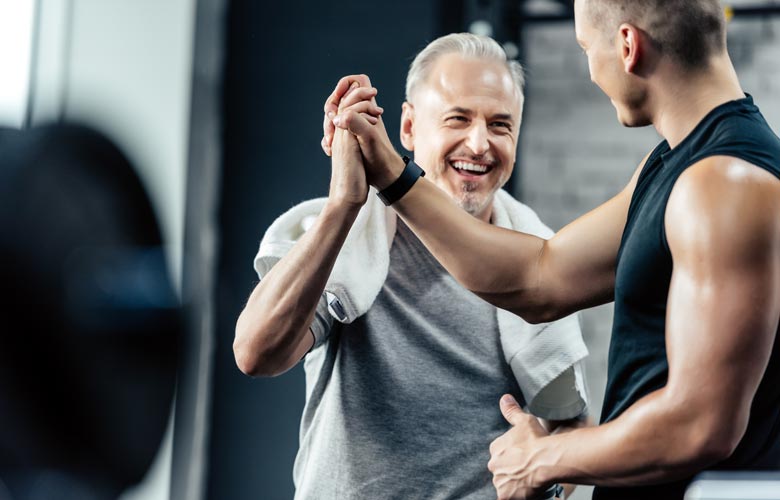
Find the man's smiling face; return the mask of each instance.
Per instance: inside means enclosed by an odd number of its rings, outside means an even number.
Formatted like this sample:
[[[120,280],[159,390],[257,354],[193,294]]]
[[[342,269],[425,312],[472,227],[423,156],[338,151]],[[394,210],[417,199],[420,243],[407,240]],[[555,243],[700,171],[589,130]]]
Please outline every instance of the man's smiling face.
[[[464,57],[457,54],[445,54],[435,61],[425,82],[421,82],[411,98],[413,102],[404,104],[401,135],[404,147],[414,152],[415,161],[426,171],[426,177],[446,192],[463,208],[474,216],[488,220],[491,214],[493,195],[509,178],[514,167],[520,121],[521,103],[519,92],[506,65],[501,62]]]

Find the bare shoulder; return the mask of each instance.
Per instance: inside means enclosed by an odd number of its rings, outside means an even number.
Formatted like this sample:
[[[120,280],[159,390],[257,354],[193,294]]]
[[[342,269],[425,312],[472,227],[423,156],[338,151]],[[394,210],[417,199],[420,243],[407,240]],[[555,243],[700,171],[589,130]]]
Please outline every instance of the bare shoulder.
[[[637,185],[638,179],[646,165],[646,164],[652,153],[652,151],[646,155],[639,164],[634,171],[630,180],[624,191],[630,198]]]
[[[666,208],[665,225],[669,245],[674,256],[675,250],[690,249],[699,252],[717,251],[725,255],[729,254],[728,249],[741,253],[747,248],[777,247],[780,231],[780,180],[769,172],[743,160],[726,156],[715,156],[704,159],[688,168],[678,179],[672,191]]]

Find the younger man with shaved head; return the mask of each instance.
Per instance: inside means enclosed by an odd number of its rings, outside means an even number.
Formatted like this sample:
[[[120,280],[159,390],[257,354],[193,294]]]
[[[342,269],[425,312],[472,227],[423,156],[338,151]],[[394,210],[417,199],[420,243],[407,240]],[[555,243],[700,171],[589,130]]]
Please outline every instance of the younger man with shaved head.
[[[549,428],[578,425],[587,408],[579,362],[587,354],[575,316],[546,325],[531,325],[505,311],[500,311],[456,283],[397,216],[369,192],[357,139],[341,130],[333,142],[333,170],[329,198],[302,203],[278,219],[265,234],[255,265],[261,279],[238,320],[234,348],[239,368],[251,375],[276,375],[289,369],[305,356],[307,388],[300,443],[294,471],[297,499],[495,499],[488,467],[489,443],[510,427],[493,402],[506,391],[516,395]],[[493,39],[466,34],[453,34],[433,41],[415,59],[409,73],[401,127],[401,141],[427,173],[427,178],[446,192],[447,204],[468,217],[548,238],[552,234],[529,209],[501,190],[514,166],[523,101],[521,69]],[[370,81],[359,77],[343,101],[357,111],[376,113]]]
[[[390,186],[397,201],[392,206],[451,274],[465,286],[493,304],[512,311],[531,322],[552,320],[577,310],[615,300],[615,309],[602,425],[550,437],[508,397],[501,398],[501,409],[515,427],[492,444],[490,466],[499,498],[531,498],[554,481],[596,484],[594,499],[680,500],[693,475],[704,469],[779,469],[780,465],[780,345],[777,336],[780,313],[780,141],[772,132],[749,95],[743,92],[727,53],[725,20],[718,0],[575,0],[576,36],[587,57],[592,79],[613,102],[620,123],[630,127],[653,125],[665,140],[644,158],[627,187],[611,200],[568,225],[549,240],[496,228],[454,210],[444,195],[425,179],[416,180],[389,144],[381,122],[371,124],[351,109],[336,110],[341,88],[325,106],[336,125],[357,135],[370,183],[383,190]],[[326,124],[326,143],[332,131]]]

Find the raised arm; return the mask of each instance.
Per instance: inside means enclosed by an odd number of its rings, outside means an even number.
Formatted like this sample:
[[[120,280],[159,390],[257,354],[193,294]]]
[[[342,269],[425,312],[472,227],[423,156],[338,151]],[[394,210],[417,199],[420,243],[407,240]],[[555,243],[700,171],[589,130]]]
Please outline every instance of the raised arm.
[[[637,175],[637,171],[628,186],[614,198],[567,226],[549,241],[483,223],[455,206],[449,197],[422,177],[393,207],[446,269],[465,287],[497,306],[511,311],[531,322],[546,322],[565,316],[576,310],[610,301],[613,294],[616,257]],[[349,130],[357,136],[362,152],[369,182],[381,190],[397,179],[404,168],[403,161],[393,148],[381,120],[374,126],[347,106],[333,120],[337,128]],[[326,104],[326,113],[331,113],[339,98],[340,83]],[[332,132],[327,119],[323,147]]]
[[[393,207],[448,271],[467,288],[494,305],[512,311],[531,323],[548,322],[568,315],[578,310],[611,301],[613,296],[616,258],[635,181],[635,177],[624,190],[612,199],[566,226],[549,240],[493,226],[480,221],[457,209],[436,186],[422,179]]]
[[[233,347],[237,365],[245,374],[253,376],[273,376],[281,374],[293,366],[310,350],[314,343],[314,337],[310,329],[317,306],[332,268],[360,207],[328,202],[311,229],[307,231],[286,256],[279,261],[254,289],[237,321]]]
[[[512,492],[560,481],[611,486],[636,485],[662,482],[687,477],[730,456],[744,435],[755,395],[773,349],[780,316],[780,218],[780,182],[765,171],[734,158],[715,157],[692,166],[680,177],[671,195],[665,215],[667,238],[674,262],[667,312],[666,337],[669,367],[667,386],[642,398],[617,419],[599,427],[575,430],[565,435],[535,438],[527,430],[535,423],[512,407],[518,431],[494,444],[491,467],[507,494],[500,498],[513,498]]]
[[[310,329],[317,306],[334,264],[360,209],[366,201],[368,189],[359,148],[356,139],[346,131],[337,131],[333,145],[333,165],[329,197],[324,208],[313,225],[292,248],[255,287],[237,321],[233,349],[238,367],[248,375],[274,376],[282,373],[296,364],[312,347],[314,338]],[[382,112],[371,100],[375,92],[370,86],[370,82],[358,89],[359,81],[345,99],[344,106],[356,103],[358,111],[378,115]],[[368,119],[375,122],[376,118],[369,116]]]

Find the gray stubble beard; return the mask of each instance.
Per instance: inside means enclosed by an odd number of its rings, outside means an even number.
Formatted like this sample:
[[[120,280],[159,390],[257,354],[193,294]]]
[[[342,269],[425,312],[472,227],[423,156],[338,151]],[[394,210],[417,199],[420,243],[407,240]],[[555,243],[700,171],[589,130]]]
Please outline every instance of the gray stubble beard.
[[[465,182],[462,185],[461,195],[457,201],[458,205],[464,210],[473,216],[477,216],[490,202],[491,204],[496,191],[487,194],[484,200],[479,200],[474,192],[478,190],[479,185],[477,183]]]

